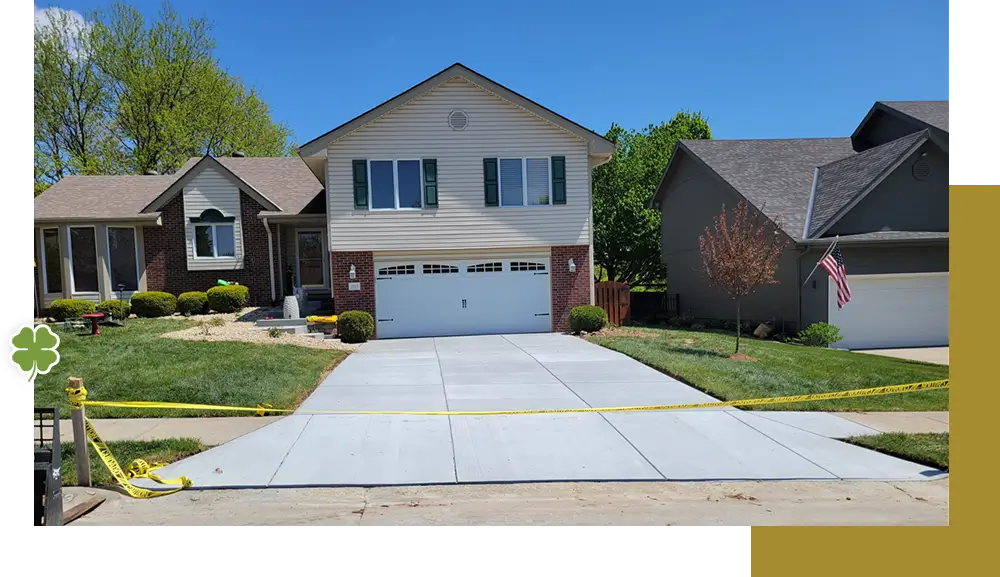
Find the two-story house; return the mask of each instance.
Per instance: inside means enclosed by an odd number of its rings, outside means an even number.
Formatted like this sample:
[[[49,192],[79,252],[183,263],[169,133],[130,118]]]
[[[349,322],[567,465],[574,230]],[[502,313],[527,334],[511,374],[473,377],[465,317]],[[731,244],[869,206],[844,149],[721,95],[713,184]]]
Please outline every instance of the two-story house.
[[[366,310],[373,315],[380,338],[567,330],[569,309],[593,302],[591,172],[613,154],[614,143],[457,63],[403,93],[300,147],[295,158],[255,158],[241,156],[192,158],[173,175],[66,177],[35,199],[36,290],[43,309],[56,298],[83,298],[95,301],[152,289],[176,293],[210,288],[219,278],[249,286],[253,305],[269,305],[298,289],[332,296],[333,311]]]
[[[682,141],[678,144],[652,200],[662,213],[662,258],[667,267],[669,290],[678,295],[683,314],[706,319],[734,319],[736,310],[731,298],[710,286],[702,270],[698,239],[725,205],[730,210],[742,199],[773,225],[787,243],[776,273],[777,284],[764,285],[742,302],[743,319],[776,322],[777,330],[792,333],[815,322],[829,322],[839,327],[844,340],[833,346],[856,349],[947,345],[949,341],[948,302],[949,256],[948,101],[876,102],[849,137],[829,138]],[[817,262],[836,239],[839,243],[852,297],[845,306],[839,307],[833,282]]]

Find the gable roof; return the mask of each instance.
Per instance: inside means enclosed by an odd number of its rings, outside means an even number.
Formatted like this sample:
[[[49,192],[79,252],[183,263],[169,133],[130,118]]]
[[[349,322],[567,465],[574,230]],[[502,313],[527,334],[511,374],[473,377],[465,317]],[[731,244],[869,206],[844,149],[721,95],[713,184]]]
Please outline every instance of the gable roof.
[[[131,175],[109,176],[73,176],[65,177],[34,199],[35,221],[60,220],[68,221],[105,220],[155,220],[159,209],[199,172],[209,166],[214,166],[245,192],[255,197],[267,210],[281,214],[295,214],[301,211],[323,191],[323,186],[300,157],[192,157],[172,175],[143,176]]]
[[[612,154],[616,146],[602,136],[503,86],[459,63],[456,63],[398,95],[299,147],[298,151],[301,156],[312,156],[318,154],[332,142],[351,132],[423,95],[452,78],[461,77],[468,81],[589,142],[592,154]]]
[[[946,140],[948,135],[949,123],[949,101],[877,101],[871,108],[852,134],[851,138],[857,151],[865,147],[865,135],[871,124],[883,115],[890,115],[904,120],[914,126],[914,132],[927,128],[937,131],[940,138]]]
[[[926,129],[864,151],[855,155],[820,166],[816,172],[814,189],[806,224],[805,237],[812,237],[822,233],[837,221],[847,209],[855,204],[917,148],[929,139],[929,133]]]
[[[156,219],[158,213],[140,214],[142,209],[174,181],[178,175],[136,176],[123,175],[119,176],[67,176],[58,181],[34,199],[34,221],[65,220],[101,220]]]
[[[853,155],[850,138],[735,140],[684,140],[677,147],[688,152],[721,178],[794,240],[801,240],[816,168]]]

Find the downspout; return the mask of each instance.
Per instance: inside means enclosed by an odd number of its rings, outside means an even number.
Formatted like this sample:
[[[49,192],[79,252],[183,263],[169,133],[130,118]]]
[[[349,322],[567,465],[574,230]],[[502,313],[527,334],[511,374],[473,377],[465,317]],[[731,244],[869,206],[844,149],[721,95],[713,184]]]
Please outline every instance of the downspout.
[[[269,268],[271,302],[273,306],[276,300],[276,293],[274,269],[273,244],[272,232],[271,232],[267,218],[263,218],[263,223],[267,232],[268,244]]]

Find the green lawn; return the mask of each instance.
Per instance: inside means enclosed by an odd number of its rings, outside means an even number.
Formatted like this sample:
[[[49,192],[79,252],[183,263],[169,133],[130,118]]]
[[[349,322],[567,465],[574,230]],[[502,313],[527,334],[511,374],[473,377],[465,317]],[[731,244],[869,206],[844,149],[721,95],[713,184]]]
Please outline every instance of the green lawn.
[[[124,471],[134,459],[142,459],[151,464],[158,462],[171,463],[200,452],[208,448],[198,440],[191,438],[172,438],[146,441],[107,441],[108,448]],[[110,472],[88,442],[88,454],[90,462],[92,486],[113,486],[117,484]],[[77,482],[75,466],[75,448],[73,442],[61,444],[61,474],[63,486],[75,486]],[[173,486],[163,485],[166,489]]]
[[[949,469],[949,433],[885,433],[877,435],[852,437],[844,440],[851,443],[887,454],[946,471]]]
[[[91,337],[89,333],[58,328],[60,361],[49,374],[37,376],[35,380],[35,405],[39,407],[58,407],[63,418],[70,414],[65,390],[68,376],[82,377],[90,400],[115,401],[160,401],[209,404],[255,406],[259,403],[269,403],[276,408],[294,408],[315,389],[321,379],[346,354],[335,350],[305,348],[292,345],[277,345],[240,342],[200,342],[163,338],[158,335],[194,326],[190,322],[168,319],[138,319],[127,321],[126,327],[101,327],[101,336]],[[87,407],[88,417],[165,417],[254,415],[250,413],[194,410],[167,410],[100,407]]]
[[[729,359],[734,349],[735,335],[712,332],[629,327],[589,336],[590,341],[620,352],[723,400],[734,400],[830,392],[943,379],[949,376],[949,367],[888,357],[760,340],[741,339],[740,353],[757,360],[752,361]],[[845,411],[948,411],[948,390],[937,390],[870,397],[778,405],[759,405],[752,410]]]

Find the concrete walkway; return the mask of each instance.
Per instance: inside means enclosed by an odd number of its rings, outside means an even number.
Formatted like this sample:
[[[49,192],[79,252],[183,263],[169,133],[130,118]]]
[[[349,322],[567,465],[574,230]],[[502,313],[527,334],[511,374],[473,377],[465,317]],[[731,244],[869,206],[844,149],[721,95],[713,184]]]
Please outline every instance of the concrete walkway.
[[[90,419],[98,432],[105,441],[131,440],[146,440],[183,437],[200,439],[205,445],[212,446],[221,445],[284,418],[280,416],[264,417],[161,418],[95,419]],[[755,411],[755,415],[791,424],[829,438],[845,438],[850,436],[891,432],[918,433],[945,433],[949,431],[949,412],[837,412],[833,413],[817,412],[785,412]],[[63,443],[73,441],[72,428],[69,420],[60,420],[60,435]],[[845,420],[862,427],[840,422]]]
[[[188,475],[198,488],[243,488],[329,486],[365,486],[556,481],[729,480],[926,480],[946,475],[940,471],[834,440],[841,436],[872,433],[872,428],[834,415],[740,411],[728,407],[685,411],[498,415],[426,416],[379,414],[325,415],[308,413],[322,408],[355,411],[465,411],[607,407],[709,402],[715,399],[628,357],[571,336],[555,334],[530,334],[370,341],[341,363],[302,405],[300,411],[225,444],[173,464],[163,470],[165,476]]]
[[[943,365],[949,365],[949,355],[950,347],[919,347],[917,348],[886,349],[858,350],[854,352],[899,358]]]

